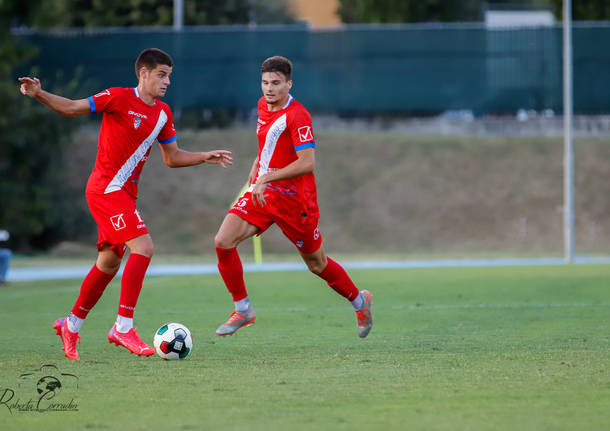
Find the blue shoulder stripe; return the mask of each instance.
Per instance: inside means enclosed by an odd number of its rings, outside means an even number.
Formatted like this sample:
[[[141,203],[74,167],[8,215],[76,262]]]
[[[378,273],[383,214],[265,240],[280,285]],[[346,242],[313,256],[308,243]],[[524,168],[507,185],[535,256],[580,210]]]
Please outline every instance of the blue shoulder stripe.
[[[162,139],[157,139],[159,143],[164,144],[166,144],[174,142],[177,140],[177,135],[175,135],[172,137],[164,140]]]
[[[294,99],[292,96],[292,95],[289,94],[289,99],[286,105],[283,109],[284,109],[288,108]]]
[[[315,148],[316,144],[315,145],[315,141],[311,141],[313,142],[310,142],[298,145],[294,147],[295,151],[304,150],[302,149],[311,148]]]
[[[92,96],[91,95],[88,99],[90,105],[91,113],[96,113],[96,109],[94,101]]]

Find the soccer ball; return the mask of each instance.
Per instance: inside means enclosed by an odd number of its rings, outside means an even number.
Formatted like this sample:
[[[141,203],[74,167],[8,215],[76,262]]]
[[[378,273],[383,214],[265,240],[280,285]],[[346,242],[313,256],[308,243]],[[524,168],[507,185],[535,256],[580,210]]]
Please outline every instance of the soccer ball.
[[[185,359],[191,351],[193,345],[191,333],[187,327],[179,323],[167,323],[159,328],[155,333],[154,338],[154,347],[158,355],[165,360]]]

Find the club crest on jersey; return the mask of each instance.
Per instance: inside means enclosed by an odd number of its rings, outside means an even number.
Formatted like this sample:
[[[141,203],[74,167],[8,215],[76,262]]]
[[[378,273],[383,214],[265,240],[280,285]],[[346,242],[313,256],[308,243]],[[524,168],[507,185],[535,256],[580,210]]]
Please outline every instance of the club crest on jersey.
[[[141,123],[141,119],[137,117],[134,117],[133,125],[135,129],[138,129]]]
[[[313,134],[310,126],[304,126],[299,128],[298,127],[298,132],[300,141],[303,142],[307,142],[313,140]]]

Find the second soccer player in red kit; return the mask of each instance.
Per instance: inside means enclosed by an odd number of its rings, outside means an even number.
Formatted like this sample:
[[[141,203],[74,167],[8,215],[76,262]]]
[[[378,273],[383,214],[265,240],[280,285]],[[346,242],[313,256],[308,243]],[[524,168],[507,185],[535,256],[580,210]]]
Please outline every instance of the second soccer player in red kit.
[[[69,117],[93,113],[103,113],[96,162],[86,187],[86,196],[90,211],[98,227],[98,259],[82,283],[79,295],[69,316],[58,319],[53,326],[62,340],[65,356],[71,359],[80,359],[75,345],[80,341],[79,331],[83,322],[119,269],[126,247],[131,250],[123,272],[117,320],[108,333],[108,341],[125,347],[133,354],[151,356],[155,350],[142,341],[133,327],[134,311],[153,252],[153,243],[144,221],[136,208],[137,189],[141,171],[155,141],[159,141],[164,162],[172,168],[209,163],[225,166],[232,163],[229,151],[189,152],[178,149],[172,114],[167,104],[160,101],[170,84],[173,62],[168,54],[152,47],[141,52],[136,61],[135,68],[138,84],[135,88],[110,88],[86,99],[71,100],[43,91],[39,79],[26,77],[19,78],[21,93],[39,101],[54,111]]]
[[[240,328],[254,323],[256,316],[245,287],[242,264],[236,248],[243,240],[263,232],[275,223],[298,249],[309,270],[326,281],[331,288],[351,302],[356,314],[358,335],[364,339],[372,329],[372,294],[365,290],[359,291],[341,265],[325,255],[318,225],[319,214],[314,174],[315,160],[315,142],[311,118],[307,110],[290,95],[292,84],[292,63],[284,57],[275,56],[264,61],[261,70],[261,83],[263,95],[258,104],[257,134],[259,151],[250,171],[248,191],[239,199],[226,216],[215,238],[219,272],[234,301],[235,310],[227,321],[217,329],[216,334],[222,336],[231,335]]]

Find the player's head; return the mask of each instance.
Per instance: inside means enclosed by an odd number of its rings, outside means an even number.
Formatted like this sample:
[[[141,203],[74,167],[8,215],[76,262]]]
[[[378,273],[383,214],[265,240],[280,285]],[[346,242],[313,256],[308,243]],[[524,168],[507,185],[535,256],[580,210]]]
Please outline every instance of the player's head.
[[[165,52],[156,48],[149,48],[142,51],[137,58],[135,65],[135,71],[138,78],[144,89],[148,92],[155,98],[163,97],[170,83],[169,77],[171,74],[173,66],[173,59]]]
[[[286,81],[290,81],[292,76],[292,65],[291,61],[284,57],[280,56],[274,56],[266,59],[262,64],[261,69],[262,74],[268,72],[278,72],[283,74]]]
[[[139,55],[136,61],[135,65],[135,69],[136,75],[139,79],[143,67],[150,71],[155,69],[158,65],[164,65],[173,68],[173,61],[169,54],[159,49],[155,48],[149,48],[142,51]]]
[[[292,84],[292,63],[287,58],[279,56],[274,56],[267,59],[262,63],[261,70],[261,87],[267,104],[272,106],[279,107],[283,106],[287,101]]]

